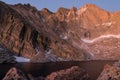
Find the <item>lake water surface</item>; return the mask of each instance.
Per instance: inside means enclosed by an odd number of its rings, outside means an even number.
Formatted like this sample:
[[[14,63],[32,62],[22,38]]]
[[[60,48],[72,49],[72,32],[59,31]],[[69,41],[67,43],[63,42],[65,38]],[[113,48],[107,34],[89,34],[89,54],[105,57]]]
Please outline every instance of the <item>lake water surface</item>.
[[[40,63],[25,63],[9,64],[0,64],[0,80],[2,80],[2,79],[6,73],[10,68],[15,67],[22,69],[25,73],[29,73],[32,74],[32,75],[37,77],[38,76],[44,76],[44,77],[48,75],[52,72],[57,71],[63,69],[70,68],[72,66],[78,66],[86,70],[86,72],[90,75],[91,79],[92,80],[96,80],[97,78],[100,74],[103,69],[103,68],[105,64],[109,64],[111,65],[116,61],[114,60],[97,60],[95,61],[70,61],[66,62],[68,61],[64,62],[56,62]]]

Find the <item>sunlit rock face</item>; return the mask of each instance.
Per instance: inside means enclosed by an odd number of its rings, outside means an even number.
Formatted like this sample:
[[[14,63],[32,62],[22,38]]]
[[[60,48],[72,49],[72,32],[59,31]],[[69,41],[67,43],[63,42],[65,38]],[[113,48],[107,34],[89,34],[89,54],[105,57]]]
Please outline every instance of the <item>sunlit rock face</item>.
[[[1,33],[0,37],[0,41],[2,45],[3,45],[13,52],[15,52],[18,56],[22,56],[27,58],[31,58],[34,62],[35,59],[33,57],[39,56],[38,58],[38,62],[42,59],[45,61],[52,61],[69,60],[82,60],[84,59],[83,50],[75,48],[67,41],[66,42],[67,36],[63,35],[66,34],[67,26],[66,28],[67,23],[63,21],[62,23],[59,19],[58,20],[57,14],[53,13],[46,9],[39,11],[34,7],[29,5],[30,4],[24,5],[20,4],[14,5],[8,5],[2,2],[0,2],[0,9],[1,15],[0,13],[1,18],[0,21],[1,21],[0,25],[1,25],[0,33]],[[4,14],[4,18],[3,16]],[[48,54],[50,55],[47,55]],[[46,59],[47,58],[49,59]]]
[[[114,12],[114,13],[106,11],[92,4],[87,4],[82,7],[79,9],[72,7],[71,9],[67,9],[62,7],[60,8],[54,13],[45,8],[41,10],[37,10],[34,6],[32,6],[29,4],[24,4],[9,5],[2,2],[0,2],[0,32],[0,42],[6,47],[13,52],[14,52],[19,56],[30,58],[32,62],[51,61],[58,61],[77,60],[81,60],[106,59],[119,59],[120,57],[120,52],[119,45],[120,37],[119,20],[120,12]]]

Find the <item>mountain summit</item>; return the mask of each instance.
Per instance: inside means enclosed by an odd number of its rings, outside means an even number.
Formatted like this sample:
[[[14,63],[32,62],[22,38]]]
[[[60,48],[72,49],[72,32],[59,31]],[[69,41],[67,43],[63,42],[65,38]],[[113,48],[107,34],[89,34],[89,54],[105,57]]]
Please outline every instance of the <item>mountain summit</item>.
[[[12,52],[13,52],[19,56],[29,58],[34,62],[55,61],[76,60],[86,60],[91,59],[89,60],[100,59],[119,59],[120,57],[120,51],[119,47],[120,37],[119,38],[120,32],[120,26],[119,28],[120,23],[119,22],[120,12],[115,13],[117,12],[112,13],[104,10],[100,8],[93,4],[87,4],[82,7],[78,9],[74,7],[70,9],[63,8],[63,7],[59,8],[57,12],[55,13],[52,12],[45,8],[40,11],[38,11],[35,7],[30,5],[31,4],[24,4],[9,5],[5,3],[1,2],[0,3],[0,43]]]

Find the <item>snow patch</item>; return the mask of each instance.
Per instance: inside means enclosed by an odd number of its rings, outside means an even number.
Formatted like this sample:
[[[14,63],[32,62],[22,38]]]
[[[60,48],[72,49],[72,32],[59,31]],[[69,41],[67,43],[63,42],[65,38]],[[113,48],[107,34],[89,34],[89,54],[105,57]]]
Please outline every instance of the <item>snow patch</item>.
[[[89,39],[85,39],[81,38],[82,41],[86,43],[92,43],[102,39],[109,38],[118,38],[119,40],[120,36],[120,35],[116,35],[111,34],[107,35],[103,35],[91,40]]]
[[[52,54],[52,50],[50,49],[48,50],[46,50],[45,53],[45,57],[49,60],[54,62],[59,61],[65,61],[65,60],[61,58],[54,54]]]
[[[95,58],[94,54],[90,52],[88,53],[84,53],[84,54],[86,58],[86,60],[94,60]]]
[[[105,22],[107,23],[98,24],[95,26],[101,26],[99,25],[106,26],[110,26],[116,22]]]
[[[106,22],[108,23],[103,23],[102,25],[106,26],[110,26],[114,23],[110,22]]]
[[[61,38],[65,40],[68,39],[68,36],[66,35],[60,35],[60,39]]]
[[[63,39],[67,39],[69,37],[65,36],[64,35]]]
[[[27,58],[14,56],[14,58],[15,58],[17,62],[30,62],[30,59]]]
[[[46,50],[45,53],[47,54],[51,54],[52,50],[50,49],[48,50]]]

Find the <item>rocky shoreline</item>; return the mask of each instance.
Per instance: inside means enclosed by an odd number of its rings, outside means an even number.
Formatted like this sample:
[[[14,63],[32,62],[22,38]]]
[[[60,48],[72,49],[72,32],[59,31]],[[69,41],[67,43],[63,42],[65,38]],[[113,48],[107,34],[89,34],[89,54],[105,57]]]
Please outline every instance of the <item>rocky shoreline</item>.
[[[4,80],[89,80],[89,75],[84,71],[86,70],[82,70],[84,69],[77,67],[79,66],[74,66],[72,67],[64,70],[60,70],[56,72],[53,72],[49,75],[45,77],[40,76],[38,77],[34,77],[30,74],[27,74],[26,76],[26,74],[22,72],[23,71],[14,67],[12,68],[8,71],[3,79]]]
[[[68,68],[62,69],[56,71],[52,70],[54,71],[49,74],[45,76],[39,75],[40,76],[35,76],[29,73],[24,72],[22,69],[15,67],[10,68],[7,72],[3,79],[1,80],[120,80],[120,62],[115,62],[113,65],[105,64],[102,70],[101,72],[100,70],[100,75],[96,78],[98,79],[93,79],[92,77],[84,67],[76,66],[72,66]],[[50,68],[49,65],[48,68]],[[90,73],[93,74],[93,72]],[[89,68],[91,68],[90,66]]]

